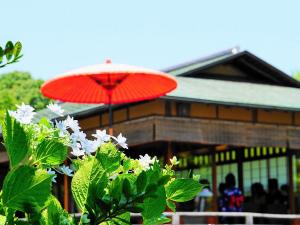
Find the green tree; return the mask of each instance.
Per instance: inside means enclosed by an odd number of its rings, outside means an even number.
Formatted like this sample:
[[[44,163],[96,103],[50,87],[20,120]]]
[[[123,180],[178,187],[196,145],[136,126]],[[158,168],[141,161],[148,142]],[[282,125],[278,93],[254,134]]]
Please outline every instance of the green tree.
[[[29,104],[38,110],[44,108],[48,104],[50,100],[42,96],[41,91],[40,93],[40,88],[44,81],[39,79],[33,79],[29,72],[25,72],[16,71],[8,73],[0,75],[0,119],[3,119],[6,109],[14,109],[16,104],[20,104],[22,103]]]

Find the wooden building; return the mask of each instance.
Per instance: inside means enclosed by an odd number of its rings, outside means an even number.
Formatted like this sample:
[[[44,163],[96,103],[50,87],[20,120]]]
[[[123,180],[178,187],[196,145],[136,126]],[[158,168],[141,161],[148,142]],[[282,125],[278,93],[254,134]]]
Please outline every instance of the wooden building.
[[[166,161],[173,155],[178,156],[180,163],[177,170],[183,174],[192,168],[194,173],[200,174],[202,179],[207,179],[215,195],[214,202],[216,201],[218,183],[223,182],[226,174],[231,172],[236,176],[238,185],[243,191],[246,196],[250,196],[251,184],[259,181],[267,191],[268,179],[275,178],[279,181],[279,186],[288,185],[288,213],[299,213],[300,203],[300,83],[281,71],[247,51],[238,52],[234,49],[230,49],[223,52],[170,68],[164,71],[176,77],[178,84],[177,90],[159,99],[131,104],[113,106],[113,126],[115,135],[121,132],[128,139],[129,149],[127,153],[134,157],[145,154],[157,155],[159,159]],[[105,129],[108,124],[108,108],[103,105],[85,105],[61,103],[65,111],[80,121],[80,126],[88,133],[94,133],[96,129]],[[1,163],[0,176],[4,174],[7,159],[4,152],[0,152],[0,159]],[[37,116],[55,117],[47,110],[42,110]],[[213,207],[216,211],[216,202]]]

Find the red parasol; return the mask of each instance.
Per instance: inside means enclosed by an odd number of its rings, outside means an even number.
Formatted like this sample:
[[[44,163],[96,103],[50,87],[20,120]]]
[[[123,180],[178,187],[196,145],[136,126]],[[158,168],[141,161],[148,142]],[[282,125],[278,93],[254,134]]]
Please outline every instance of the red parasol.
[[[85,67],[79,69],[73,70],[46,82],[41,88],[42,94],[47,97],[65,102],[84,103],[100,103],[109,104],[109,127],[112,128],[112,119],[111,104],[117,104],[141,101],[160,97],[173,90],[177,87],[177,83],[174,78],[165,73],[157,71],[129,65],[119,64],[114,64],[108,59],[106,63]],[[110,134],[112,131],[110,128]]]

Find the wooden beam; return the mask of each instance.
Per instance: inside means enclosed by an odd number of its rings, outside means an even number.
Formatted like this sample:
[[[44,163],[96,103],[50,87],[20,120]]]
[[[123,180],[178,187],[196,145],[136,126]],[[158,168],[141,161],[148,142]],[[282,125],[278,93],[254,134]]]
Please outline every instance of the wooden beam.
[[[227,149],[228,147],[228,145],[224,144],[222,145],[220,145],[216,146],[215,150],[219,151],[223,151]]]
[[[254,146],[264,146],[287,147],[287,143],[290,143],[291,148],[296,148],[300,149],[300,127],[295,127],[284,125],[277,125],[243,122],[239,122],[220,120],[215,120],[191,118],[156,117],[156,140],[170,140],[180,142],[187,142],[203,144],[207,144],[220,145],[225,144],[229,145],[249,147]]]
[[[248,147],[258,146],[281,147],[288,147],[292,149],[300,149],[300,126],[279,125],[245,122],[240,122],[224,120],[207,119],[193,118],[173,117],[157,116],[156,115],[140,118],[114,124],[114,133],[118,134],[121,132],[125,134],[128,140],[128,144],[131,146],[135,146],[156,141],[163,141],[180,142],[200,144],[217,145],[228,145]],[[86,133],[94,133],[96,130],[90,130]]]

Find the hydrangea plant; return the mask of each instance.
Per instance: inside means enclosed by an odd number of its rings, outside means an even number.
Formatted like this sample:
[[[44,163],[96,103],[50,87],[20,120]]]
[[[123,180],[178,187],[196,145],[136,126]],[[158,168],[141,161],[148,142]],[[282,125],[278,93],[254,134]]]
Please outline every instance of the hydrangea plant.
[[[165,167],[161,167],[157,157],[152,158],[148,155],[142,156],[138,159],[133,159],[125,155],[122,150],[128,148],[125,137],[121,134],[116,137],[108,135],[105,130],[98,130],[88,139],[86,134],[80,129],[78,121],[69,116],[62,117],[64,112],[57,104],[48,105],[49,109],[62,118],[58,121],[50,121],[43,117],[38,123],[32,123],[35,113],[31,106],[21,104],[16,111],[8,111],[2,125],[2,130],[5,148],[8,154],[10,165],[10,170],[4,180],[3,188],[0,194],[0,224],[66,225],[77,224],[85,225],[112,224],[130,224],[130,213],[141,213],[143,224],[161,224],[171,221],[162,214],[168,208],[175,212],[175,203],[191,200],[199,192],[201,187],[197,181],[189,178],[176,178],[173,167],[178,163],[175,156]],[[81,212],[80,220],[76,222],[72,216],[62,208],[58,200],[51,193],[51,188],[58,172],[72,177],[71,188],[74,200]],[[26,218],[20,219],[17,212],[22,212]],[[71,167],[64,164],[67,160],[71,163]]]

